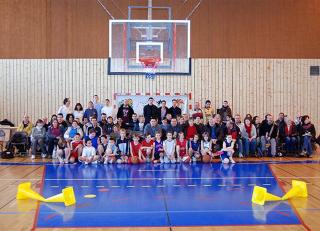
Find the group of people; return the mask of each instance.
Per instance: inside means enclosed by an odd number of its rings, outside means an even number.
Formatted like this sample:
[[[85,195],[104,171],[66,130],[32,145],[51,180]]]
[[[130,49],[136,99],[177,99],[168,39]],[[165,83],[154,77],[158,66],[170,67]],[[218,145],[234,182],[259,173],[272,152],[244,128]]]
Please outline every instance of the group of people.
[[[31,143],[31,156],[33,160],[40,151],[43,158],[57,158],[61,163],[70,163],[81,162],[85,164],[96,163],[110,164],[115,163],[145,163],[210,162],[215,158],[219,159],[224,163],[235,163],[233,158],[236,154],[240,158],[252,156],[260,157],[265,156],[297,155],[311,157],[313,152],[313,144],[316,140],[316,131],[308,115],[297,117],[293,120],[281,112],[275,122],[272,114],[267,114],[263,120],[258,116],[247,114],[243,121],[238,113],[233,115],[227,101],[223,101],[223,106],[216,111],[211,107],[211,103],[208,99],[202,109],[197,102],[189,114],[183,113],[176,100],[172,99],[172,107],[168,108],[165,101],[161,101],[161,106],[157,107],[154,103],[154,99],[150,97],[143,110],[143,115],[136,114],[126,99],[115,113],[109,99],[105,99],[105,105],[99,102],[99,98],[96,94],[92,101],[88,102],[88,107],[84,110],[81,104],[77,103],[73,109],[69,98],[64,99],[63,104],[59,109],[57,114],[51,116],[50,122],[46,118],[37,120],[34,126],[26,114],[17,131],[28,133]]]

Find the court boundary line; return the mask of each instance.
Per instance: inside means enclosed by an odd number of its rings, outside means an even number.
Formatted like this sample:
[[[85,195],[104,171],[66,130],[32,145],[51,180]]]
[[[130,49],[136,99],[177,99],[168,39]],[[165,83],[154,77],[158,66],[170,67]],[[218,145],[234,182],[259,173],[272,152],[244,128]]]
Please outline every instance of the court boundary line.
[[[307,226],[298,212],[295,207],[292,203],[291,200],[288,200],[288,202],[290,206],[296,215],[298,219],[303,226],[306,230],[310,231],[313,229],[311,229]],[[280,182],[278,178],[270,165],[271,164],[267,164],[268,167],[275,179],[280,188],[285,195],[286,192],[283,186]]]

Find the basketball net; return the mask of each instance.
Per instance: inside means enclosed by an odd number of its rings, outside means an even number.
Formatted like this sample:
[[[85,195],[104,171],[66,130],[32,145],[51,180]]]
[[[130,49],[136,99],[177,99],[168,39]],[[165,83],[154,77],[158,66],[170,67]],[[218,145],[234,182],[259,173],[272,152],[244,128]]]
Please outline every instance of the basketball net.
[[[145,74],[146,79],[155,79],[156,75],[157,64],[159,63],[161,59],[159,58],[140,58],[139,60],[141,63],[143,67],[143,70]]]

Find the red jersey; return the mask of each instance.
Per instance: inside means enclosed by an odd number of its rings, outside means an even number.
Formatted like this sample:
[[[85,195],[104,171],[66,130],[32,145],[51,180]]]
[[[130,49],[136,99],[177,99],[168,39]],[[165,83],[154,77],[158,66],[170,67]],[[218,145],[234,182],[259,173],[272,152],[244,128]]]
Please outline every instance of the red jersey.
[[[138,158],[139,154],[139,150],[141,149],[141,143],[135,144],[134,145],[134,141],[131,141],[130,143],[131,149],[133,156],[137,156]]]
[[[196,126],[192,125],[194,126],[188,126],[186,132],[186,139],[188,140],[194,137],[195,134],[197,134]]]
[[[186,144],[187,144],[187,140],[185,139],[182,140],[184,141],[180,141],[179,138],[176,143],[176,145],[180,147],[180,151],[179,156],[182,157],[186,155],[187,155]]]
[[[81,140],[79,141],[72,141],[71,144],[72,148],[71,155],[73,157],[77,160],[78,156],[78,154],[76,150],[74,149],[76,149],[78,145],[83,145],[83,141]]]
[[[152,147],[154,145],[154,141],[152,140],[150,140],[150,142],[145,141],[147,140],[143,140],[142,144],[141,142],[141,147]],[[140,151],[142,152],[142,153],[146,158],[146,150],[144,149]]]

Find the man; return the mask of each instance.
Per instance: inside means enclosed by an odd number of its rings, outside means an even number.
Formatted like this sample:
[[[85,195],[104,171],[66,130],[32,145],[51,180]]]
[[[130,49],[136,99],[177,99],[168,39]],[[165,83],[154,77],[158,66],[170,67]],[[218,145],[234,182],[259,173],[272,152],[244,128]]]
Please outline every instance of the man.
[[[232,117],[232,111],[230,107],[229,106],[228,101],[224,101],[222,107],[218,110],[218,114],[219,113],[221,117],[223,122],[226,123],[227,119],[227,117],[233,118]]]
[[[92,117],[91,122],[92,126],[89,130],[89,131],[93,129],[95,132],[97,137],[100,137],[98,136],[102,135],[102,129],[99,125],[96,117]],[[88,135],[90,134],[85,134]]]
[[[95,110],[96,108],[97,114],[97,120],[100,121],[101,121],[101,113],[103,106],[103,104],[99,102],[99,98],[98,95],[94,95],[93,100]]]
[[[273,118],[271,114],[267,114],[266,117],[267,118],[263,121],[262,122],[260,127],[261,145],[261,149],[264,154],[266,154],[267,151],[266,144],[269,143],[271,147],[271,153],[272,157],[275,157],[276,153],[276,140],[278,132],[278,126],[274,123]]]
[[[166,101],[164,100],[161,101],[161,107],[160,105],[158,113],[159,117],[159,121],[162,121],[165,117],[166,119],[166,115],[167,115],[169,110],[167,106],[166,105]]]
[[[85,111],[83,117],[83,119],[86,118],[89,120],[91,116],[97,117],[98,113],[96,109],[95,110],[94,105],[92,101],[89,101],[88,103],[88,107]]]
[[[178,104],[176,99],[173,99],[172,102],[172,106],[169,110],[169,112],[172,116],[172,118],[177,118],[178,115],[179,117],[182,113],[181,109],[178,107]]]
[[[57,119],[59,127],[63,132],[63,133],[67,130],[68,126],[66,122],[63,117],[63,115],[64,114],[61,113],[57,114]]]
[[[144,136],[146,136],[146,134],[150,134],[152,136],[150,137],[155,137],[155,135],[157,132],[161,132],[162,129],[161,128],[159,124],[158,123],[156,118],[151,118],[150,123],[145,126],[144,131]]]
[[[125,99],[124,102],[124,104],[119,107],[117,114],[117,118],[121,118],[122,120],[123,125],[120,127],[127,128],[132,120],[132,115],[134,114],[134,110],[133,109],[129,104],[129,100],[127,99]]]
[[[214,112],[212,107],[211,106],[211,102],[210,100],[206,100],[205,102],[205,106],[202,111],[203,111],[204,123],[205,124],[209,123],[208,122],[209,117],[212,117]]]
[[[29,116],[28,115],[24,115],[23,120],[20,124],[17,129],[18,132],[26,132],[28,135],[29,137],[32,131],[33,125],[29,119]]]
[[[101,113],[105,113],[107,117],[112,116],[113,116],[113,108],[111,104],[110,106],[110,101],[109,99],[105,99],[105,106],[101,109]]]
[[[170,127],[169,125],[167,132],[171,132],[173,136],[173,138],[177,138],[177,137],[180,131],[181,133],[182,129],[180,125],[178,125],[177,118],[172,118],[170,123]]]
[[[145,119],[145,125],[146,125],[150,122],[151,118],[159,118],[158,111],[159,109],[154,104],[154,100],[151,96],[148,100],[148,104],[144,106],[143,110],[143,114]]]
[[[132,116],[132,121],[131,121],[128,129],[130,129],[132,131],[139,132],[140,130],[138,117],[136,113],[135,112]]]
[[[235,122],[235,125],[238,127],[239,131],[239,135],[237,140],[236,141],[238,147],[239,157],[242,158],[243,158],[243,146],[242,139],[240,131],[242,131],[244,129],[244,125],[241,121],[241,116],[238,114],[236,114],[234,118]],[[228,115],[227,116],[228,118]]]

